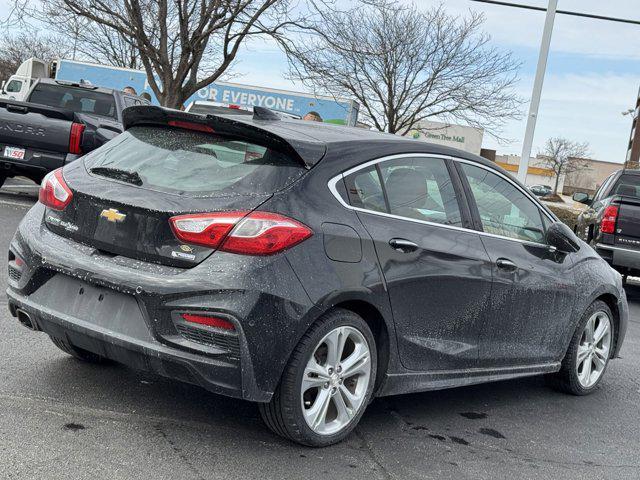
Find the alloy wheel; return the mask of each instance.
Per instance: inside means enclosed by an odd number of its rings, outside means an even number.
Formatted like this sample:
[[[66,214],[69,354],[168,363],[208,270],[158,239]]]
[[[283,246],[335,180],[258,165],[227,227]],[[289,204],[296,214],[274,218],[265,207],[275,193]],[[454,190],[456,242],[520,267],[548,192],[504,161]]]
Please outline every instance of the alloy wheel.
[[[371,354],[369,346],[363,334],[354,327],[342,326],[330,331],[316,346],[305,368],[301,388],[301,398],[303,415],[308,426],[318,435],[331,435],[337,433],[346,427],[358,413],[364,402],[371,377]]]
[[[578,346],[576,360],[576,368],[578,380],[582,388],[590,388],[596,384],[602,375],[605,369],[609,359],[611,344],[611,320],[608,314],[602,311],[597,311],[590,317],[585,326]]]

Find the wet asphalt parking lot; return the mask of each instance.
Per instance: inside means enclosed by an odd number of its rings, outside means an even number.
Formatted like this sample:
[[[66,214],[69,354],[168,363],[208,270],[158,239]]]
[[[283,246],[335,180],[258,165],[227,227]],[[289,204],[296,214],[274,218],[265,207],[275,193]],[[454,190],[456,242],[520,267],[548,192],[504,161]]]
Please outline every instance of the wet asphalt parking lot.
[[[376,399],[369,407],[355,433],[340,445],[320,450],[296,446],[269,433],[253,404],[210,394],[200,388],[135,371],[119,365],[95,366],[81,363],[58,350],[45,335],[30,332],[9,315],[4,294],[0,295],[0,479],[324,479],[594,479],[640,479],[640,283],[628,287],[631,320],[621,359],[612,362],[600,389],[590,397],[572,397],[549,390],[540,377],[443,391]],[[37,187],[17,178],[0,190],[0,249],[4,253],[20,220],[37,197]],[[0,288],[6,289],[6,253],[0,255]]]

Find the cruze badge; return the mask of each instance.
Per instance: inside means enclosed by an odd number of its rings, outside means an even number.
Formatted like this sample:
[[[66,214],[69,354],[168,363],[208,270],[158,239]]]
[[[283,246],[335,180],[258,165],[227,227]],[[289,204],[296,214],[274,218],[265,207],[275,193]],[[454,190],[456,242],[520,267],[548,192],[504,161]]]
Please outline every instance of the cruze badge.
[[[100,217],[105,219],[110,222],[116,223],[122,222],[126,218],[126,214],[121,214],[117,209],[109,208],[111,209],[106,209],[101,212]]]

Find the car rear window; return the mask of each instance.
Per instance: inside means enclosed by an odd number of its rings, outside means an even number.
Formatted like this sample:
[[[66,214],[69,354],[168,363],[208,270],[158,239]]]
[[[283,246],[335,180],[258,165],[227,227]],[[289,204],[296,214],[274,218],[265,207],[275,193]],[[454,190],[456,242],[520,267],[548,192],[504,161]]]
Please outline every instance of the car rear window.
[[[272,193],[285,187],[301,177],[306,171],[300,162],[274,150],[248,142],[189,130],[160,127],[140,126],[132,128],[85,156],[85,166],[89,172],[97,167],[121,170],[139,175],[141,181],[140,188],[188,196],[228,196]]]
[[[40,83],[35,86],[29,98],[29,102],[68,110],[78,113],[86,113],[113,118],[117,118],[115,100],[113,95],[96,91],[86,88],[61,85],[46,84]]]
[[[612,194],[628,196],[633,197],[640,198],[640,175],[635,175],[623,174],[617,181],[612,191]]]

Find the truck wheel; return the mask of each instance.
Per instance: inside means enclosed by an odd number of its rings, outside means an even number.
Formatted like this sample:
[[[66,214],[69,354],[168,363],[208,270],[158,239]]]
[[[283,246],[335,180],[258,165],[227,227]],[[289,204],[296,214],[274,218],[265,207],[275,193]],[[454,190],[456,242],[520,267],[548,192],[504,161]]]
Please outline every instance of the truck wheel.
[[[108,363],[108,360],[101,356],[96,354],[74,346],[65,340],[57,337],[50,336],[50,338],[54,344],[61,350],[66,353],[80,360],[85,362],[97,364],[101,364]]]
[[[597,389],[609,363],[614,336],[614,325],[612,313],[607,304],[602,301],[594,301],[585,312],[575,332],[559,372],[548,376],[551,385],[558,390],[575,395],[587,395]]]
[[[341,441],[355,428],[371,398],[376,378],[377,357],[376,344],[370,329],[361,317],[350,311],[337,309],[327,313],[305,334],[294,351],[285,369],[280,383],[270,403],[259,406],[263,420],[274,433],[300,444],[316,447],[327,446]]]
[[[2,187],[7,177],[6,174],[0,173],[0,187]]]

